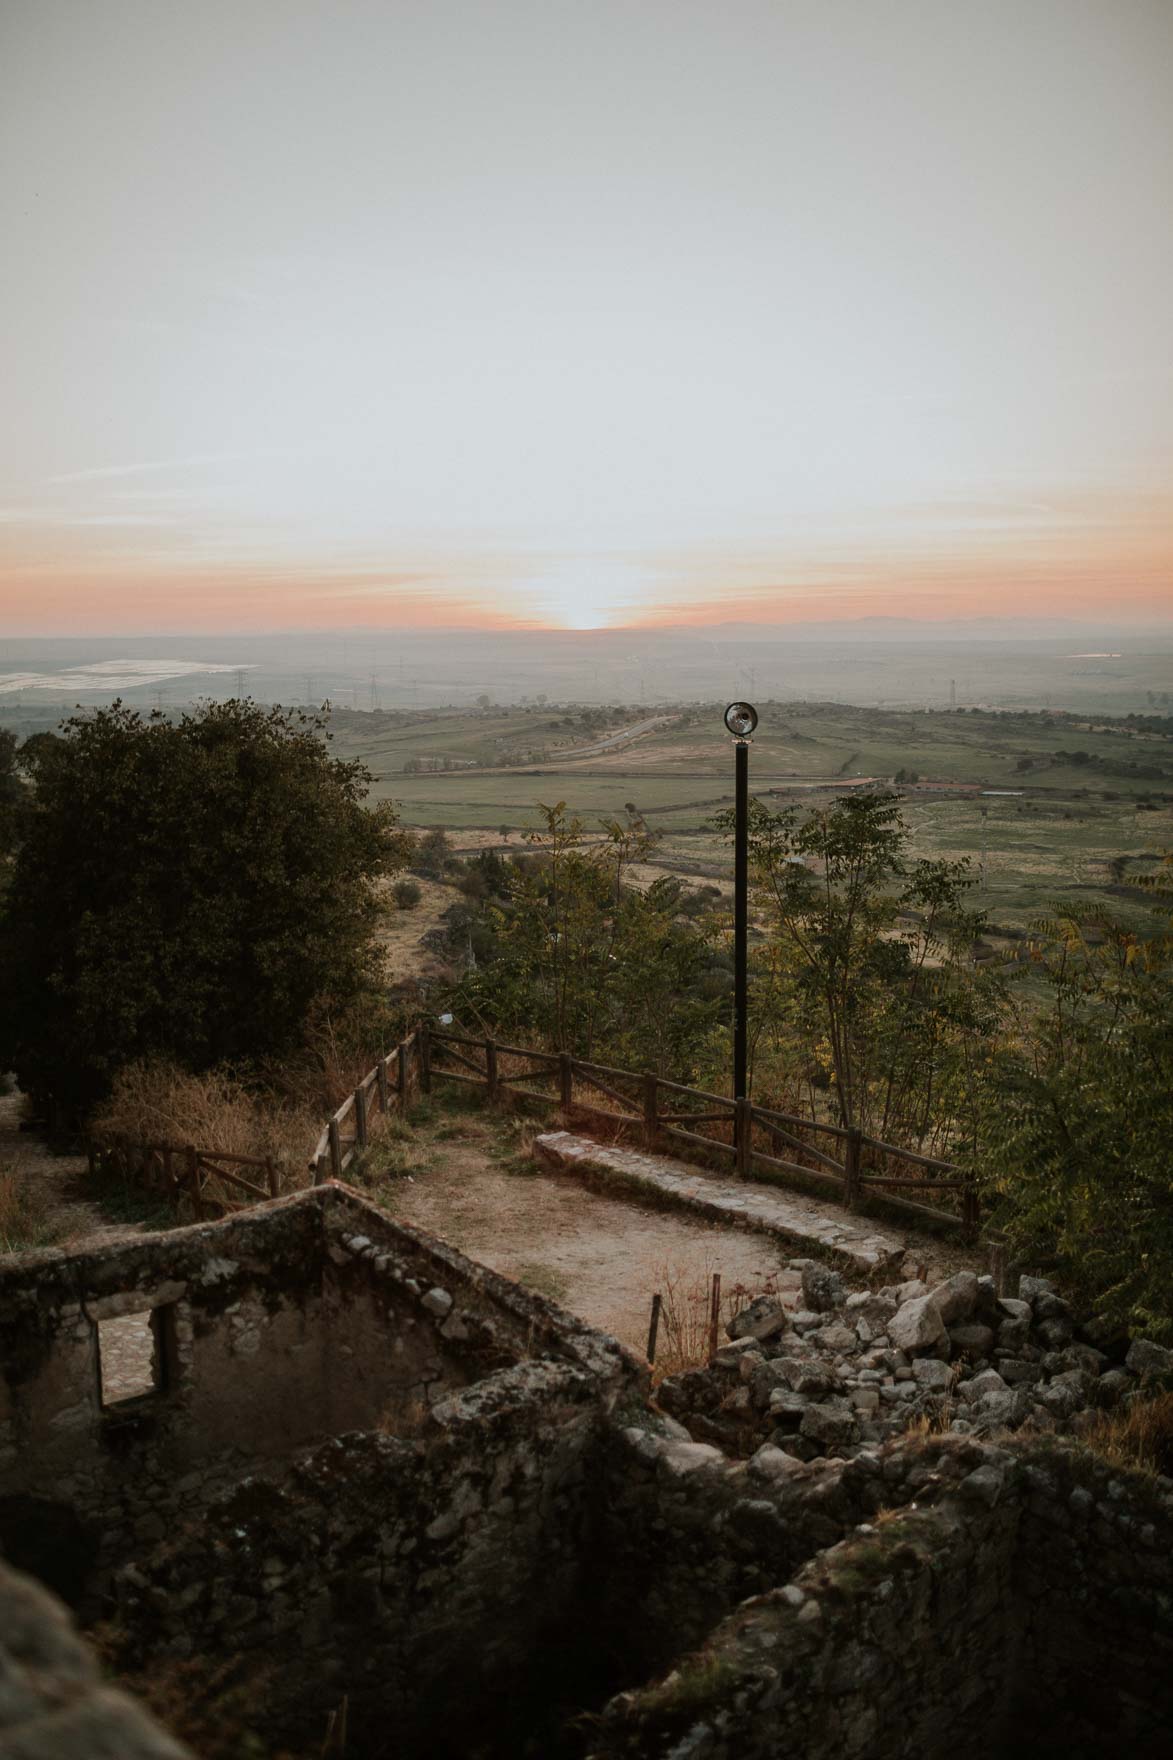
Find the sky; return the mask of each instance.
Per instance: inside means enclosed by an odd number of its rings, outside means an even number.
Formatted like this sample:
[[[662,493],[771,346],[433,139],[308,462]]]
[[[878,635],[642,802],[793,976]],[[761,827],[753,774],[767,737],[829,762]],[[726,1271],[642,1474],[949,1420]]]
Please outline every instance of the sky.
[[[828,619],[1042,615],[1154,620],[1173,616],[1173,11],[1166,0],[262,0],[8,0],[0,13],[0,387],[0,634],[454,626],[555,629]]]

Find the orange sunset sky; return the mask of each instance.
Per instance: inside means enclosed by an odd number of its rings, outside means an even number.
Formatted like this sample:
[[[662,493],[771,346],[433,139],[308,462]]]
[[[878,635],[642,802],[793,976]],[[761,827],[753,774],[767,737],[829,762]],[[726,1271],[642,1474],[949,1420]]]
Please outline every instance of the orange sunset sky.
[[[450,0],[323,3],[11,0],[0,24],[4,324],[0,333],[0,635],[439,625],[570,629],[731,620],[1060,616],[1150,623],[1173,614],[1173,12],[1168,0],[810,0]]]

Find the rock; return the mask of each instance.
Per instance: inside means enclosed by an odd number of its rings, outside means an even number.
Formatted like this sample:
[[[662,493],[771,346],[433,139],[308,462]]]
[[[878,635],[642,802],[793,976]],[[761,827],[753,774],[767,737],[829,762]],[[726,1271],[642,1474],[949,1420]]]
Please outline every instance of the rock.
[[[1068,1419],[1087,1404],[1087,1379],[1081,1371],[1072,1371],[1034,1389],[1034,1396],[1054,1417]]]
[[[797,1428],[804,1416],[810,1403],[807,1397],[789,1389],[778,1387],[771,1391],[768,1402],[768,1417],[784,1429]]]
[[[971,1501],[978,1502],[992,1509],[998,1502],[1006,1486],[1008,1475],[1007,1468],[996,1464],[987,1464],[978,1468],[962,1479],[958,1487],[958,1494]]]
[[[987,1274],[977,1277],[977,1295],[973,1315],[988,1324],[995,1324],[998,1310],[998,1297],[996,1284],[993,1277]]]
[[[1034,1300],[1033,1306],[1036,1319],[1041,1320],[1062,1317],[1070,1317],[1071,1312],[1070,1304],[1063,1298],[1048,1290],[1040,1295]]]
[[[1030,1323],[1029,1319],[1003,1318],[997,1328],[996,1339],[1000,1349],[1012,1352],[1021,1352],[1026,1346],[1029,1339]]]
[[[994,1333],[990,1328],[979,1323],[971,1323],[949,1328],[949,1338],[953,1349],[970,1358],[987,1358],[994,1348]]]
[[[741,1373],[743,1364],[748,1360],[760,1360],[763,1354],[758,1339],[750,1337],[739,1339],[719,1346],[712,1360],[712,1367]]]
[[[772,1480],[787,1478],[804,1471],[804,1462],[772,1443],[766,1442],[752,1455],[747,1463],[747,1471],[755,1476],[762,1477]]]
[[[776,1360],[752,1359],[749,1372],[746,1378],[751,1401],[756,1409],[765,1410],[774,1391],[780,1388],[789,1391],[790,1386],[783,1362]]]
[[[953,1384],[953,1372],[948,1364],[935,1358],[926,1357],[917,1359],[912,1366],[913,1377],[918,1385],[929,1392],[942,1393],[949,1391]]]
[[[894,1293],[897,1304],[901,1305],[920,1298],[928,1294],[928,1286],[918,1278],[909,1280],[895,1287]]]
[[[878,1409],[881,1402],[879,1389],[871,1386],[861,1386],[851,1390],[849,1397],[851,1404],[856,1410],[865,1414],[873,1413]]]
[[[1040,1339],[1049,1349],[1060,1349],[1073,1338],[1074,1328],[1071,1319],[1064,1316],[1045,1319],[1037,1327],[1037,1332]]]
[[[1173,1351],[1144,1338],[1137,1338],[1132,1341],[1125,1359],[1125,1367],[1133,1374],[1142,1378],[1154,1377],[1163,1379],[1173,1375]]]
[[[787,1315],[782,1305],[776,1298],[764,1295],[759,1297],[727,1323],[726,1332],[731,1340],[749,1339],[764,1340],[772,1338],[786,1329],[788,1324]]]
[[[838,1377],[830,1367],[819,1359],[789,1356],[776,1359],[771,1366],[777,1368],[788,1386],[795,1392],[817,1397],[829,1391],[838,1384]]]
[[[948,1333],[940,1312],[927,1293],[903,1303],[891,1319],[888,1330],[893,1345],[912,1354],[933,1354],[936,1348],[947,1341]]]
[[[790,1319],[791,1326],[796,1333],[803,1334],[815,1329],[822,1325],[824,1316],[820,1313],[807,1309],[800,1309],[791,1314]]]
[[[1019,1283],[1018,1296],[1021,1301],[1032,1302],[1040,1295],[1053,1293],[1053,1285],[1048,1279],[1023,1274],[1020,1278]]]
[[[960,1271],[929,1292],[929,1299],[937,1308],[946,1326],[951,1329],[955,1324],[968,1320],[976,1305],[978,1294],[978,1280],[975,1273],[968,1271]]]
[[[800,1434],[810,1440],[826,1447],[846,1446],[856,1439],[856,1422],[851,1412],[829,1404],[812,1404],[807,1409],[800,1425]]]
[[[975,1403],[980,1399],[993,1392],[1008,1392],[1007,1383],[999,1373],[992,1369],[986,1369],[970,1379],[962,1380],[958,1386],[958,1392],[961,1398],[968,1402]]]
[[[421,1305],[429,1312],[442,1319],[447,1316],[453,1305],[453,1297],[449,1292],[439,1287],[432,1287],[421,1298]]]
[[[843,1305],[845,1293],[842,1278],[839,1273],[815,1262],[808,1261],[802,1268],[802,1294],[806,1309],[821,1313],[829,1312]]]
[[[1043,1371],[1039,1364],[1021,1358],[1007,1357],[998,1359],[998,1369],[1005,1381],[1013,1385],[1031,1385],[1037,1383],[1042,1377]]]
[[[984,1428],[988,1429],[1019,1422],[1025,1414],[1019,1395],[1008,1389],[1002,1392],[994,1391],[984,1394],[970,1409],[970,1416],[978,1415]]]
[[[1114,1405],[1134,1386],[1134,1378],[1123,1369],[1115,1368],[1109,1370],[1098,1378],[1094,1391],[1094,1396],[1098,1404],[1109,1407]]]
[[[821,1328],[812,1340],[818,1347],[831,1353],[839,1355],[855,1350],[858,1344],[857,1335],[852,1329],[839,1323]]]

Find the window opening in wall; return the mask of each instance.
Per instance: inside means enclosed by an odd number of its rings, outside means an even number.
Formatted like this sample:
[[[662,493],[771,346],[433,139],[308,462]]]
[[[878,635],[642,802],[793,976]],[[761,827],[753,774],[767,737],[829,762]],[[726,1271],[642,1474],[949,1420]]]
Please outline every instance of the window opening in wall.
[[[163,1384],[163,1328],[168,1309],[158,1308],[100,1320],[97,1324],[101,1403],[104,1408],[116,1407],[161,1392]]]

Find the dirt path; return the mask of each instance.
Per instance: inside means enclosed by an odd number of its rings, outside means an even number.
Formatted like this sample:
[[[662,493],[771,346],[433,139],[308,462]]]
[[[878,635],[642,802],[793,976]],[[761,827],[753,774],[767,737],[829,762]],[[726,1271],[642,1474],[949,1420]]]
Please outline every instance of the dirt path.
[[[0,1178],[11,1177],[21,1212],[15,1223],[17,1236],[15,1251],[42,1246],[100,1245],[139,1231],[141,1223],[112,1222],[84,1191],[88,1167],[86,1156],[56,1154],[38,1134],[22,1132],[19,1127],[24,1108],[24,1097],[19,1092],[0,1097]]]
[[[402,1148],[402,1164],[417,1171],[380,1188],[376,1196],[396,1215],[442,1236],[473,1258],[551,1298],[641,1352],[646,1342],[652,1290],[674,1290],[677,1307],[703,1309],[712,1273],[719,1272],[727,1299],[739,1285],[756,1294],[769,1282],[783,1289],[798,1282],[770,1241],[739,1230],[726,1230],[589,1192],[575,1180],[546,1173],[519,1154],[506,1161],[494,1155],[494,1127],[473,1116],[456,1124],[447,1120],[438,1135],[425,1130]]]

